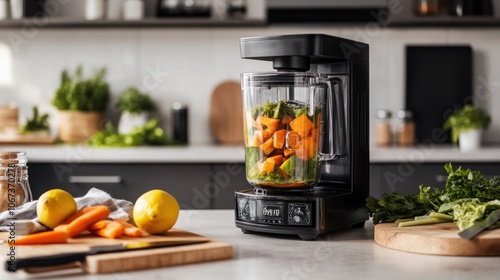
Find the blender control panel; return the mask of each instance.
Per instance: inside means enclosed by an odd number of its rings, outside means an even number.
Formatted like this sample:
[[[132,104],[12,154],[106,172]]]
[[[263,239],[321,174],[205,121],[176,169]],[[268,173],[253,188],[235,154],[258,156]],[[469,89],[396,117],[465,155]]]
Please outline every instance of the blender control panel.
[[[295,202],[266,200],[256,200],[239,197],[237,200],[237,219],[243,221],[251,222],[260,224],[279,225],[308,226],[313,226],[313,204],[310,202]]]

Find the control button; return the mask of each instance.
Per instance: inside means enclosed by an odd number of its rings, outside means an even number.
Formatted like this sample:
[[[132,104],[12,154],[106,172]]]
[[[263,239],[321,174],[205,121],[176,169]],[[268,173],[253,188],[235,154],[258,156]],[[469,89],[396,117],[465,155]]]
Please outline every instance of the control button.
[[[303,208],[299,207],[295,209],[293,213],[293,219],[295,223],[300,223],[304,222],[305,218],[305,214],[302,209]]]

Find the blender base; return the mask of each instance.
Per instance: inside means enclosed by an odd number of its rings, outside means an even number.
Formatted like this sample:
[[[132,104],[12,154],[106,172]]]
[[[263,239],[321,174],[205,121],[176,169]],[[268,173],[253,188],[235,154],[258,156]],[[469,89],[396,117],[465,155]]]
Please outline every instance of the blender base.
[[[250,189],[235,192],[235,206],[236,225],[244,233],[268,233],[292,235],[297,235],[304,240],[315,240],[319,235],[333,231],[337,229],[348,227],[363,227],[368,215],[364,198],[353,193],[326,187],[317,186],[311,192],[299,193],[278,192],[262,194]]]

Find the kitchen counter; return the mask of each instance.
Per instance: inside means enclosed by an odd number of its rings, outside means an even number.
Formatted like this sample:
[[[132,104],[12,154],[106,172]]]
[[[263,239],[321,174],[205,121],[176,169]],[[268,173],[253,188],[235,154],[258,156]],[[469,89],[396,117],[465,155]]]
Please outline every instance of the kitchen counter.
[[[244,146],[203,145],[175,146],[164,146],[160,147],[156,146],[119,148],[103,148],[91,147],[83,145],[49,145],[45,146],[0,146],[0,151],[26,151],[29,162],[51,162],[106,163],[213,163],[244,162]]]
[[[175,227],[201,234],[234,245],[234,259],[173,267],[123,273],[111,275],[75,275],[69,279],[181,279],[186,280],[215,279],[363,279],[401,280],[422,279],[453,279],[458,280],[465,279],[498,280],[498,257],[451,257],[424,255],[397,251],[380,246],[373,241],[373,224],[369,221],[363,229],[342,229],[328,235],[324,235],[315,241],[303,241],[291,236],[279,236],[260,234],[243,234],[234,224],[234,212],[230,210],[183,210]],[[12,274],[2,271],[0,275],[0,279],[13,279]]]
[[[428,145],[420,145],[412,147],[389,147],[385,148],[375,147],[370,147],[370,163],[393,163],[397,162],[424,163],[428,163],[437,162],[441,163],[446,162],[469,162],[473,163],[484,162],[500,162],[500,145],[487,145],[476,151],[466,152],[461,152],[458,146],[446,145],[447,144],[439,145],[432,144]]]
[[[243,163],[245,156],[243,146],[233,146],[211,145],[201,145],[154,147],[114,148],[97,148],[80,145],[22,146],[0,146],[0,151],[6,151],[19,150],[26,151],[29,162],[64,162],[95,163],[226,163],[230,162]],[[384,148],[370,147],[370,163],[420,162],[499,162],[500,146],[484,146],[480,150],[472,152],[461,152],[457,146],[447,145],[434,145],[430,146],[418,146],[405,148],[393,147]]]

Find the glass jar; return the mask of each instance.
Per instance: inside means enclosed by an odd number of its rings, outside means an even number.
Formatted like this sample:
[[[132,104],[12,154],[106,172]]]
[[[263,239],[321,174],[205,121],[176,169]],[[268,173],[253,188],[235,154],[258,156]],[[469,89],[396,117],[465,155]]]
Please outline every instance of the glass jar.
[[[380,147],[386,147],[391,145],[392,141],[392,130],[391,119],[392,115],[390,111],[388,110],[378,110],[377,112],[377,116],[378,122],[377,120],[375,135],[376,133],[375,140],[375,144]]]
[[[413,113],[408,110],[399,110],[397,114],[399,121],[396,131],[396,139],[397,145],[402,146],[410,146],[414,145],[415,141],[415,124],[413,120]]]
[[[418,15],[426,16],[439,14],[439,1],[437,0],[420,0],[418,1],[417,2],[417,9],[416,11]]]
[[[32,200],[32,195],[28,180],[28,175],[27,158],[25,152],[0,152],[0,212],[7,210],[12,210],[16,207],[23,205],[23,204]]]

